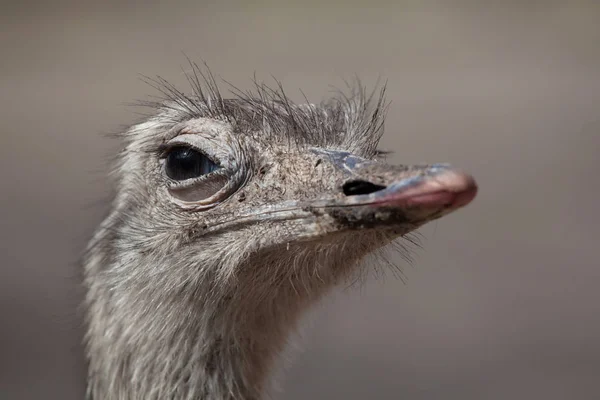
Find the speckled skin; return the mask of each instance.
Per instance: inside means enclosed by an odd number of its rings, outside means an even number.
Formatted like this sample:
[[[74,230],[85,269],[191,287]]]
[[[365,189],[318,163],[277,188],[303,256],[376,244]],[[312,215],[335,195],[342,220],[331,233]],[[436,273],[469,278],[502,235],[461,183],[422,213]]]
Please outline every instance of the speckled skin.
[[[446,212],[442,210],[401,209],[360,205],[374,195],[346,196],[341,187],[351,179],[360,179],[386,186],[435,173],[436,167],[390,166],[375,160],[376,146],[382,133],[380,103],[373,105],[361,94],[343,100],[340,106],[284,106],[281,96],[259,94],[225,102],[211,92],[213,102],[205,101],[195,86],[195,99],[171,93],[151,118],[131,128],[123,135],[124,147],[114,173],[116,193],[111,212],[99,228],[88,249],[85,261],[87,324],[86,346],[89,363],[89,399],[261,399],[267,387],[270,369],[303,311],[334,286],[358,271],[355,266],[366,255]],[[221,169],[183,188],[165,176],[163,152],[177,142],[197,148],[220,165]]]

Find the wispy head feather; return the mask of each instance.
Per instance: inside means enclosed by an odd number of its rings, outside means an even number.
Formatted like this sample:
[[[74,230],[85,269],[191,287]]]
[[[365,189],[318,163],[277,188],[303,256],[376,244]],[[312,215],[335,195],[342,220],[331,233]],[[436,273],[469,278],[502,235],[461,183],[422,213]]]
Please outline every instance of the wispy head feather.
[[[229,89],[231,98],[224,98],[215,77],[206,65],[202,69],[197,63],[189,61],[190,69],[183,71],[191,88],[191,94],[187,94],[162,77],[151,78],[144,75],[143,80],[159,92],[161,96],[155,97],[149,101],[142,101],[137,104],[153,108],[155,113],[159,113],[162,122],[177,123],[192,119],[205,117],[229,122],[237,132],[252,135],[267,135],[269,140],[286,141],[291,145],[310,145],[326,147],[339,147],[370,158],[377,155],[377,145],[383,133],[384,121],[388,104],[385,98],[386,86],[385,84],[369,93],[357,78],[352,83],[345,81],[346,91],[335,89],[333,97],[317,105],[310,103],[303,93],[306,103],[298,104],[292,101],[285,91],[281,82],[273,78],[275,84],[273,88],[254,77],[252,83],[252,89],[245,91],[224,80]]]

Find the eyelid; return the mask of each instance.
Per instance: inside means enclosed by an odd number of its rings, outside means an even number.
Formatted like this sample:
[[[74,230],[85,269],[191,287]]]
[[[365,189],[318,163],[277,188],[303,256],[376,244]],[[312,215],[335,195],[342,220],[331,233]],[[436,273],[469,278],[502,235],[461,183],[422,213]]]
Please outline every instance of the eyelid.
[[[201,184],[205,181],[212,179],[217,175],[224,176],[228,176],[221,168],[208,174],[195,177],[191,178],[181,181],[177,181],[170,178],[166,177],[167,187],[172,190],[180,190],[193,187]]]

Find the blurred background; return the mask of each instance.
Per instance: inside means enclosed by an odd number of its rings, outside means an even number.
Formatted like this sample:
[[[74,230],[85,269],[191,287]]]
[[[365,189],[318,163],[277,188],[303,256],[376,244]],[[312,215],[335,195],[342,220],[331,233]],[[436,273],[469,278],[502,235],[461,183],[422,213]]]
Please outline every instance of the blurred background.
[[[208,62],[214,72],[241,88],[249,88],[254,71],[261,78],[277,77],[297,100],[300,87],[313,102],[326,98],[331,87],[356,74],[370,85],[380,76],[387,79],[391,106],[382,147],[392,150],[391,163],[450,162],[475,174],[481,193],[472,205],[422,229],[424,248],[416,252],[413,266],[402,263],[407,283],[393,277],[373,280],[360,289],[339,290],[307,318],[302,350],[283,378],[277,399],[599,399],[600,395],[600,265],[598,258],[600,181],[598,177],[600,142],[600,3],[568,1],[492,2],[428,1],[359,1],[239,2],[32,1],[3,3],[0,9],[0,117],[2,133],[0,165],[0,399],[82,399],[85,386],[77,303],[80,299],[78,256],[106,209],[109,192],[105,177],[108,159],[120,145],[104,137],[139,118],[127,103],[156,93],[138,79],[140,74],[160,75],[184,88],[185,57]]]

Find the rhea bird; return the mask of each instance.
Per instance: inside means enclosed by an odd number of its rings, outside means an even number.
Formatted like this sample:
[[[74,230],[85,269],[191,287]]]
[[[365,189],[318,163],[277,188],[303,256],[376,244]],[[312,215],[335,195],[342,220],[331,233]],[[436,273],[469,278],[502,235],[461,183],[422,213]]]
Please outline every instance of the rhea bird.
[[[252,91],[231,90],[232,98],[224,99],[211,72],[192,64],[192,71],[186,74],[193,90],[187,95],[160,77],[150,81],[164,96],[144,104],[153,108],[151,115],[122,134],[123,145],[114,170],[115,194],[109,214],[100,225],[88,247],[84,262],[88,399],[201,399],[212,400],[233,399],[256,400],[264,398],[274,364],[304,312],[333,288],[370,267],[360,261],[396,240],[401,240],[422,225],[469,204],[478,189],[473,177],[446,164],[387,165],[377,148],[382,135],[386,106],[385,87],[368,96],[362,84],[317,105],[292,103],[280,84],[270,87],[257,82]]]

